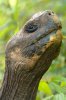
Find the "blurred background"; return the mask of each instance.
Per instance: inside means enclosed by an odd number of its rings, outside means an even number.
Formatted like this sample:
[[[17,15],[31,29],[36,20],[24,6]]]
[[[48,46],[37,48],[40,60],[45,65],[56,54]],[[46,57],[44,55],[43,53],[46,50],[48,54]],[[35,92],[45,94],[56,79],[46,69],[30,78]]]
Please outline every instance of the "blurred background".
[[[60,55],[54,60],[51,66],[47,72],[46,73],[41,80],[38,88],[38,92],[37,95],[36,100],[66,100],[66,41],[65,37],[66,38],[65,33],[66,35],[66,0],[0,0],[0,87],[2,83],[2,82],[5,69],[5,47],[8,40],[16,33],[21,29],[24,24],[34,13],[45,10],[49,10],[48,9],[53,11],[58,15],[60,20],[61,20],[63,28],[62,31],[63,35],[65,38],[63,39],[62,44]]]

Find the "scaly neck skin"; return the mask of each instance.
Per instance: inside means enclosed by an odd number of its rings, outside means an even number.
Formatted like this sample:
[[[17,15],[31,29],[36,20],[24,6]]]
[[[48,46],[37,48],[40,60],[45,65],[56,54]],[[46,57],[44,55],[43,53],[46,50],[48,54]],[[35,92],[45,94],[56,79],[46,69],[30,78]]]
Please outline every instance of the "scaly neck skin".
[[[18,78],[16,77],[14,73],[12,73],[14,76],[10,78],[12,79],[8,78],[9,76],[8,74],[7,78],[6,83],[4,79],[4,84],[1,97],[0,100],[35,100],[35,98],[38,86],[39,81],[41,77],[40,77],[36,79],[35,75],[33,74],[35,73],[28,73],[28,74],[24,72],[20,73],[23,75],[18,75]],[[9,82],[12,80],[12,83]]]
[[[38,86],[40,80],[44,72],[42,74],[42,70],[41,72],[36,70],[36,68],[34,71],[28,72],[22,71],[20,74],[16,75],[16,74],[12,72],[13,73],[9,72],[9,71],[10,70],[6,71],[4,82],[2,89],[2,93],[0,99],[1,100],[35,100]]]
[[[12,67],[13,67],[16,65],[12,66],[10,64],[10,68],[9,66],[9,62],[7,60],[6,62],[8,66],[7,67],[5,74],[5,76],[1,92],[1,95],[0,100],[35,100],[36,96],[37,90],[39,83],[40,80],[43,75],[48,69],[52,61],[56,56],[56,55],[58,55],[59,50],[58,48],[54,48],[54,52],[53,50],[54,55],[52,56],[51,57],[52,53],[52,50],[48,51],[50,52],[46,51],[44,55],[42,55],[41,60],[40,58],[38,62],[35,66],[34,69],[33,69],[29,71],[27,69],[25,70],[26,69],[21,69],[22,67],[22,65],[18,64],[17,70],[12,69]],[[55,53],[57,52],[57,54]],[[49,58],[50,56],[50,60]]]

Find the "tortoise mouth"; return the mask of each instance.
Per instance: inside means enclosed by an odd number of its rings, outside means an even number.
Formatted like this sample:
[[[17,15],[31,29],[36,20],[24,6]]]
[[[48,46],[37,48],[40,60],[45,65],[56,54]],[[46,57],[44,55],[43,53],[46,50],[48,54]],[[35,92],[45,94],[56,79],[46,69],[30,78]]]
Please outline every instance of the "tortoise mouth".
[[[46,38],[47,36],[52,34],[53,33],[54,34],[57,30],[61,30],[62,28],[61,24],[57,26],[57,28],[50,29],[43,34],[39,37],[36,39],[38,41],[42,39],[42,38]]]
[[[56,35],[56,33],[57,31],[62,29],[62,26],[61,25],[56,28],[50,29],[46,31],[45,32],[45,33],[41,35],[34,40],[32,42],[30,45],[33,45],[38,43],[40,45],[44,45],[50,40],[50,36],[55,35]]]
[[[50,48],[53,43],[54,45],[52,45],[58,47],[62,40],[61,35],[62,34],[58,34],[58,31],[61,29],[59,28],[50,30],[45,34],[45,33],[40,36],[41,37],[36,38],[36,40],[34,39],[36,41],[32,41],[30,45],[29,45],[24,49],[23,54],[27,56],[25,57],[29,56],[27,57],[31,57],[35,54],[40,55],[42,55],[49,46]],[[54,36],[56,37],[56,40],[51,40],[51,38],[50,40],[51,36],[55,37]],[[58,45],[55,45],[56,43]],[[59,39],[58,37],[59,35]],[[60,30],[60,32],[61,32],[61,31]],[[60,41],[59,42],[59,40],[60,40]]]

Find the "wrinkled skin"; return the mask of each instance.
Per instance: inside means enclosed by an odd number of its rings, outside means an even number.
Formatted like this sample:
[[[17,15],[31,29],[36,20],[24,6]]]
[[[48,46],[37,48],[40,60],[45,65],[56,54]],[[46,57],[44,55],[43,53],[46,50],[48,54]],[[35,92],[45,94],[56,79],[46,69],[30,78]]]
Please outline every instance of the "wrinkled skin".
[[[37,89],[39,82],[44,73],[47,71],[53,59],[57,57],[59,53],[62,40],[61,27],[61,23],[58,18],[56,14],[53,13],[55,12],[49,11],[44,11],[36,14],[28,21],[20,31],[20,32],[16,34],[16,35],[11,38],[7,44],[6,49],[6,67],[4,79],[2,88],[1,93],[1,98],[0,100],[35,100]],[[7,90],[7,94],[6,92]]]

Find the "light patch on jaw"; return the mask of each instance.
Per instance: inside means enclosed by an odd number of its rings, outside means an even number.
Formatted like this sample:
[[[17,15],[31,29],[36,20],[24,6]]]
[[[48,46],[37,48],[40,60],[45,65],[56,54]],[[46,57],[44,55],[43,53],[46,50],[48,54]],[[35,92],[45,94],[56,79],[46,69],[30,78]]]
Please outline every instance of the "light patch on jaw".
[[[56,30],[58,31],[54,34],[51,34],[50,37],[50,39],[48,43],[43,47],[41,51],[44,52],[45,52],[47,48],[48,48],[53,44],[57,44],[58,45],[61,41],[63,37],[62,36],[61,30]]]
[[[10,53],[10,59],[12,59],[12,61],[15,61],[15,72],[19,66],[20,64],[20,69],[22,64],[22,69],[24,64],[24,69],[27,68],[29,70],[33,69],[33,68],[37,61],[37,60],[41,57],[36,54],[33,55],[35,56],[28,58],[30,57],[24,57],[21,53],[21,52],[20,48],[15,48],[15,50],[11,52]],[[19,62],[19,63],[18,64],[18,62]],[[28,66],[25,66],[26,65]]]
[[[56,34],[50,36],[50,41],[56,42],[57,44],[60,43],[63,37],[62,38],[62,34],[61,30],[57,30]]]
[[[36,63],[40,57],[39,55],[35,54],[33,55],[35,56],[28,58],[24,58],[25,60],[26,65],[27,63],[27,68],[28,70],[32,70],[34,67]]]
[[[14,60],[18,60],[21,59],[20,50],[20,48],[15,48],[15,50],[11,52],[10,53],[10,58]]]

